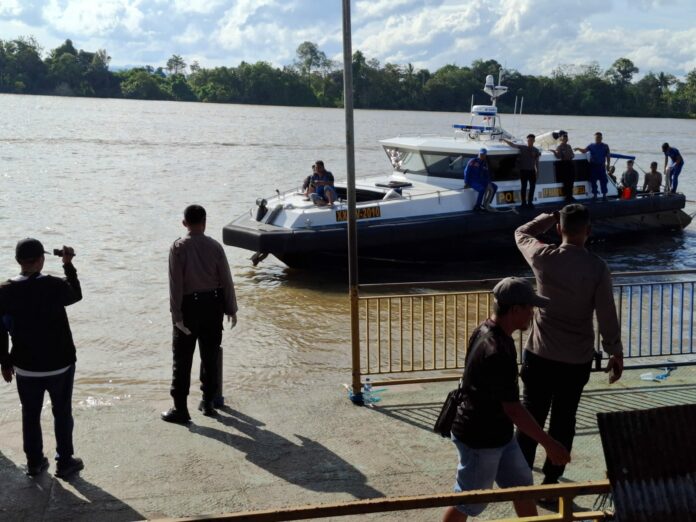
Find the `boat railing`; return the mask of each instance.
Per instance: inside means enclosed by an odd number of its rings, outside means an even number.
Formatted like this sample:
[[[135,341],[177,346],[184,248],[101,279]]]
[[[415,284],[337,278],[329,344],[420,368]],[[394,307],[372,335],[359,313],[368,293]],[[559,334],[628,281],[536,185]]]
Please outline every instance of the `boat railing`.
[[[360,375],[365,376],[384,376],[390,384],[451,380],[459,377],[464,366],[468,339],[475,328],[491,313],[493,300],[491,290],[496,280],[392,284],[388,285],[360,285]],[[694,348],[694,308],[696,284],[696,270],[615,273],[614,297],[620,324],[627,369],[666,367],[696,364],[696,352]],[[595,371],[603,370],[606,360],[597,332],[595,343]],[[529,334],[520,332],[515,337],[520,356]]]

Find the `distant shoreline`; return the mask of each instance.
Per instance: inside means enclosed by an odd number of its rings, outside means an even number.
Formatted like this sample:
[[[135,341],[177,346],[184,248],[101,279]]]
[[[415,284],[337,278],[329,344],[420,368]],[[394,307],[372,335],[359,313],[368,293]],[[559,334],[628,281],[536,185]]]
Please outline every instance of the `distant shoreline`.
[[[696,119],[696,68],[681,80],[670,74],[649,72],[637,81],[633,76],[641,72],[630,59],[620,57],[605,71],[596,62],[580,65],[559,65],[550,76],[525,75],[515,70],[506,70],[495,60],[474,60],[470,66],[446,65],[433,72],[426,69],[417,69],[411,64],[381,64],[358,50],[353,54],[354,106],[358,109],[396,110],[447,112],[469,112],[472,103],[489,103],[482,89],[486,76],[492,75],[497,79],[502,70],[502,82],[509,90],[498,102],[500,113],[516,113],[519,106],[524,114],[550,115]],[[43,57],[41,47],[34,38],[20,38],[9,41],[0,40],[0,57],[4,66],[0,71],[0,93],[102,98],[200,102],[271,106],[340,108],[343,103],[343,74],[340,65],[330,60],[313,42],[303,42],[296,50],[297,59],[293,64],[278,68],[266,62],[247,63],[243,61],[238,66],[203,68],[196,62],[188,64],[183,57],[175,54],[161,67],[148,66],[112,71],[109,67],[111,58],[103,48],[94,52],[75,48],[69,39]]]

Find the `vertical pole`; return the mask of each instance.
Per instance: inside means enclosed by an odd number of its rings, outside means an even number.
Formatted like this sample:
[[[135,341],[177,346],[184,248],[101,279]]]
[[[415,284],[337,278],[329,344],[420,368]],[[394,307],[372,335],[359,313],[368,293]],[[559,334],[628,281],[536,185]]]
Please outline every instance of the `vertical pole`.
[[[473,109],[474,101],[474,94],[472,94],[471,98],[470,111],[474,110]]]
[[[351,22],[350,0],[343,0],[343,32],[344,84],[344,103],[345,121],[347,186],[348,208],[347,226],[348,232],[348,263],[351,337],[352,369],[352,387],[351,400],[357,405],[364,405],[361,389],[360,352],[358,302],[357,230],[355,217],[356,205],[354,139],[353,100],[352,54]]]
[[[515,99],[513,111],[513,115],[515,115],[517,111],[518,100],[518,96],[515,96]]]
[[[519,109],[519,113],[517,114],[521,115],[523,111],[523,107],[524,97],[521,97]]]

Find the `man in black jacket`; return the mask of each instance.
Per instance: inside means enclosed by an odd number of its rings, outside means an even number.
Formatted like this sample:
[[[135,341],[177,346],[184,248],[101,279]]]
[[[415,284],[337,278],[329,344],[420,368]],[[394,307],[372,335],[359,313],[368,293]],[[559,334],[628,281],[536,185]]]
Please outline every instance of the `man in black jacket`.
[[[51,400],[57,448],[56,476],[64,478],[84,468],[82,460],[74,457],[72,436],[73,426],[71,402],[76,358],[74,345],[65,307],[82,299],[81,287],[72,260],[75,250],[64,246],[61,254],[66,277],[62,279],[41,273],[45,262],[43,245],[37,239],[27,238],[17,242],[15,258],[21,267],[20,275],[0,284],[0,366],[4,380],[9,383],[16,374],[18,392],[22,407],[23,443],[27,461],[27,475],[38,475],[48,468],[48,459],[44,456],[40,419],[45,391],[48,391]],[[12,339],[12,350],[8,352],[8,332]]]

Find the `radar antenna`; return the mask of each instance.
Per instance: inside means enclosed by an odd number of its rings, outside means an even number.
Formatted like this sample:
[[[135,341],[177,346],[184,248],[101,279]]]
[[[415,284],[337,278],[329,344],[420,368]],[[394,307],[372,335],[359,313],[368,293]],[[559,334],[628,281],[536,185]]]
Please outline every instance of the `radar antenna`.
[[[496,106],[497,98],[501,96],[506,93],[508,89],[506,86],[500,85],[502,78],[502,69],[499,74],[499,78],[498,85],[495,85],[495,80],[493,75],[487,75],[484,88],[483,90],[491,97],[492,106]]]

